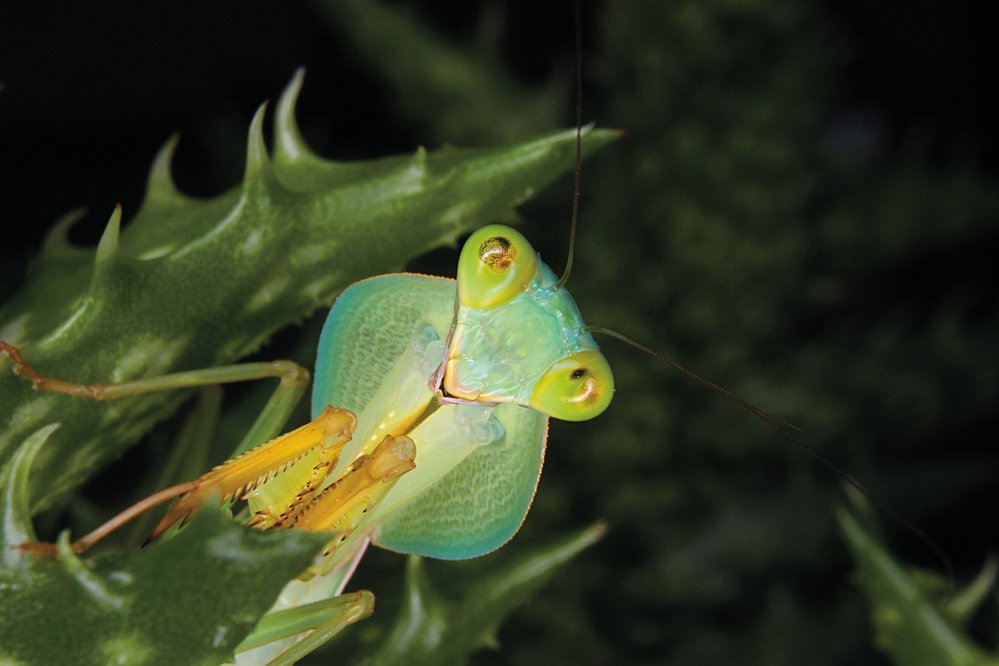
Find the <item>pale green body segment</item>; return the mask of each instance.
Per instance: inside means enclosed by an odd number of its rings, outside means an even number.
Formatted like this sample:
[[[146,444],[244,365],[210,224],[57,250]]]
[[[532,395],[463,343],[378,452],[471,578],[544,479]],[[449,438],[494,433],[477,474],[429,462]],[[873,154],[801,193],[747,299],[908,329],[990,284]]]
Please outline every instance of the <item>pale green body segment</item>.
[[[323,332],[315,374],[312,408],[316,413],[330,403],[356,412],[360,417],[354,439],[343,452],[342,460],[348,461],[379,433],[401,427],[417,444],[416,468],[404,476],[370,516],[374,543],[393,550],[446,559],[472,558],[501,546],[517,531],[530,505],[542,465],[548,418],[535,411],[508,404],[493,408],[467,404],[438,405],[428,383],[444,356],[444,346],[455,311],[455,281],[414,275],[389,275],[357,283],[344,292],[333,308]],[[429,408],[432,412],[410,431],[411,422]]]

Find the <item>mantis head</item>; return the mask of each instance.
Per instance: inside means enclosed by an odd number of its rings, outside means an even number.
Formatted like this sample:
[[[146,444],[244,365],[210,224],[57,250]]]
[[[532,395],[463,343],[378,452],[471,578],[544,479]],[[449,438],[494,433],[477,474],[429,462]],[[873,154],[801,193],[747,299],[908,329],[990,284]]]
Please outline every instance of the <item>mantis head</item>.
[[[499,403],[511,402],[529,407],[556,419],[581,422],[598,416],[608,407],[614,392],[614,378],[608,363],[587,330],[577,307],[568,291],[558,286],[555,276],[520,232],[502,225],[487,225],[473,234],[464,245],[458,264],[458,304],[446,356],[443,385],[448,394],[462,400]]]

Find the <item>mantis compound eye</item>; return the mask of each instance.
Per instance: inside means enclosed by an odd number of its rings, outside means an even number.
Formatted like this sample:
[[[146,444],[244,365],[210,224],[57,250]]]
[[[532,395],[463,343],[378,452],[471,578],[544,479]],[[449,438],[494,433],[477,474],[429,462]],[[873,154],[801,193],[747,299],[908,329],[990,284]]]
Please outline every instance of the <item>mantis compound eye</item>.
[[[471,235],[462,250],[458,265],[458,295],[462,305],[478,309],[491,309],[510,301],[526,290],[535,276],[538,260],[534,249],[523,235],[513,229],[503,225],[487,225]]]
[[[601,353],[595,350],[585,350],[573,354],[552,364],[537,383],[532,394],[531,407],[560,420],[573,421],[582,421],[594,418],[606,410],[614,394],[614,378],[608,363]]]

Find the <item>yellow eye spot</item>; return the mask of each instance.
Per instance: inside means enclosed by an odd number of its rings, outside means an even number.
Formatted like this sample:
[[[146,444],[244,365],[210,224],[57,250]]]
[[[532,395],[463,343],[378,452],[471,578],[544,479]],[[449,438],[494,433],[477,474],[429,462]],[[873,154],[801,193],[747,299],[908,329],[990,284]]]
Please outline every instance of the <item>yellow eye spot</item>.
[[[487,267],[495,271],[500,272],[508,270],[512,264],[516,256],[516,251],[507,238],[500,236],[495,236],[488,239],[481,244],[478,251],[481,262]]]
[[[527,239],[514,229],[501,225],[488,225],[472,234],[463,247],[458,266],[458,287],[459,299],[463,305],[479,309],[490,309],[508,302],[524,291],[534,278],[537,268],[537,256]]]
[[[614,388],[614,379],[608,363],[599,351],[588,350],[573,354],[553,364],[536,384],[531,401],[532,407],[554,418],[570,421],[584,421],[595,417],[605,411],[613,396]]]

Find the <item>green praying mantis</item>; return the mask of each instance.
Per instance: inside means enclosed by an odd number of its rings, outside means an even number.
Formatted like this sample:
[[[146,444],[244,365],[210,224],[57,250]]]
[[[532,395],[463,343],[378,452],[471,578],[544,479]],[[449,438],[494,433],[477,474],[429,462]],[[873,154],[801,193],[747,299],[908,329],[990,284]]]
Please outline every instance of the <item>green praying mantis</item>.
[[[191,516],[210,496],[248,501],[250,525],[261,529],[294,528],[330,533],[330,544],[316,563],[300,579],[313,582],[296,603],[308,603],[339,592],[368,541],[395,551],[446,559],[474,558],[497,548],[514,536],[529,508],[540,474],[550,417],[578,422],[598,416],[609,405],[614,389],[613,376],[567,290],[518,231],[502,225],[489,225],[472,234],[461,251],[457,281],[417,275],[387,275],[362,281],[345,290],[332,308],[320,339],[312,400],[313,422],[234,457],[194,481],[173,486],[142,501],[72,544],[80,554],[108,533],[157,504],[179,497],[150,535],[150,541]],[[14,362],[14,371],[40,389],[102,400],[176,388],[261,378],[273,373],[274,366],[240,365],[112,385],[83,386],[45,377],[34,371],[14,346],[0,342],[0,350]],[[308,373],[290,363],[278,364],[278,372],[291,379],[277,391],[297,393]],[[54,545],[31,543],[22,548],[37,555],[56,555]],[[284,424],[267,413],[260,415],[275,430]]]

